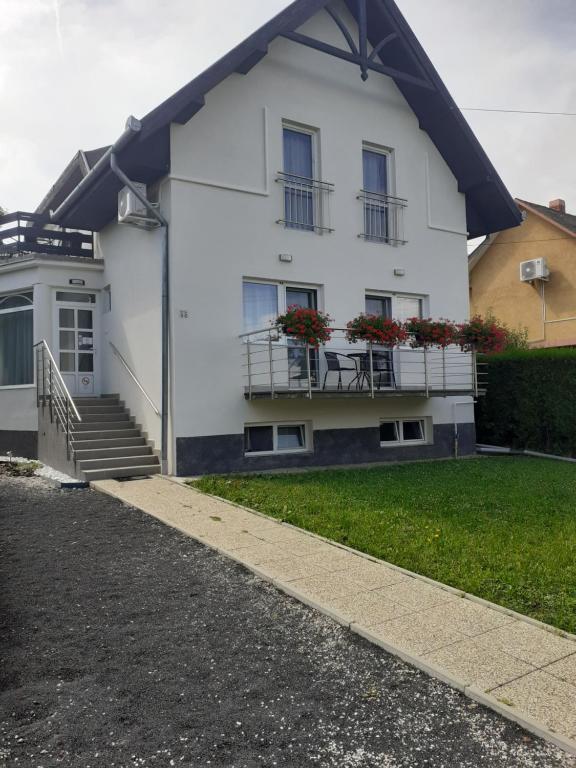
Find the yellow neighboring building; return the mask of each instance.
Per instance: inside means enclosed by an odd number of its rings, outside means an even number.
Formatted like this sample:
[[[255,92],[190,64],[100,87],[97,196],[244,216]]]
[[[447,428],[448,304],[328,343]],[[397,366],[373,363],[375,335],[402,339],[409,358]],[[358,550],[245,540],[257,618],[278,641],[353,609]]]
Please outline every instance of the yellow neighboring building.
[[[516,199],[525,217],[521,226],[491,235],[469,256],[470,297],[470,314],[492,315],[513,329],[527,329],[530,347],[545,347],[576,346],[576,215],[566,213],[564,201],[559,199],[551,202],[548,207]],[[549,275],[543,279],[528,280],[531,269],[542,269],[549,271]],[[521,278],[521,262],[544,259],[545,263],[524,266]]]

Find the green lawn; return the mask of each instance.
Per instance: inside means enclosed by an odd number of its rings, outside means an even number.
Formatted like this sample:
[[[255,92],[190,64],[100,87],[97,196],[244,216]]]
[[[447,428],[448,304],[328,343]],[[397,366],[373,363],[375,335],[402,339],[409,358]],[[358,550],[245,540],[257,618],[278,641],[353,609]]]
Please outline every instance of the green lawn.
[[[576,632],[576,465],[532,458],[491,458],[406,464],[367,469],[316,471],[308,473],[229,477],[205,477],[192,484],[199,489],[232,500],[331,539],[572,632]]]

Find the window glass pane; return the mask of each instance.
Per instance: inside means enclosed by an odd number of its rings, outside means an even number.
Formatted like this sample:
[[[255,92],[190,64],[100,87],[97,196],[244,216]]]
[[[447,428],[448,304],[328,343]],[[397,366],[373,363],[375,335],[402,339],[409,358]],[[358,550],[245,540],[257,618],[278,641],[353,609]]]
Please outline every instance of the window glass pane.
[[[61,352],[59,356],[59,367],[61,372],[75,372],[75,354],[70,352]]]
[[[279,426],[277,432],[278,450],[292,450],[306,447],[305,446],[305,429],[304,425],[296,425],[292,426]]]
[[[59,342],[60,350],[75,350],[75,331],[59,331]]]
[[[80,353],[78,356],[78,368],[79,372],[93,372],[94,369],[93,364],[93,354],[89,353]]]
[[[303,308],[317,309],[317,292],[313,289],[302,289],[291,287],[286,287],[286,305],[289,306],[296,305]]]
[[[366,296],[365,305],[366,303],[365,310],[367,314],[375,315],[381,317],[391,318],[392,314],[391,307],[391,297]]]
[[[245,332],[267,328],[274,321],[278,314],[278,290],[276,285],[248,282],[243,282],[243,305],[244,327]]]
[[[83,331],[78,331],[78,350],[93,350],[93,335],[91,332]]]
[[[413,317],[422,317],[422,299],[414,297],[399,296],[395,298],[395,306],[394,317],[400,321],[404,321]]]
[[[95,294],[84,293],[67,291],[58,291],[56,294],[56,300],[61,301],[77,303],[90,303],[94,304],[96,299]]]
[[[245,428],[245,451],[248,453],[260,452],[273,450],[273,426],[254,426]]]
[[[29,307],[33,302],[33,296],[32,292],[25,292],[27,293],[9,295],[0,297],[0,311],[10,309],[21,307]]]
[[[403,425],[403,438],[405,441],[420,440],[424,440],[423,422],[419,420],[417,421],[404,421],[402,427]]]
[[[0,386],[11,386],[33,384],[33,314],[32,310],[0,314]]]
[[[78,328],[83,329],[93,329],[93,314],[92,310],[77,310],[78,320]]]
[[[385,154],[364,149],[363,152],[363,190],[378,194],[387,194],[387,155]]]
[[[59,308],[59,324],[60,328],[75,328],[74,315],[74,309],[67,309]]]
[[[313,179],[312,135],[291,129],[283,128],[283,135],[284,172],[309,179]]]
[[[398,435],[398,422],[392,421],[390,422],[382,422],[380,425],[380,442],[397,442],[399,438]]]

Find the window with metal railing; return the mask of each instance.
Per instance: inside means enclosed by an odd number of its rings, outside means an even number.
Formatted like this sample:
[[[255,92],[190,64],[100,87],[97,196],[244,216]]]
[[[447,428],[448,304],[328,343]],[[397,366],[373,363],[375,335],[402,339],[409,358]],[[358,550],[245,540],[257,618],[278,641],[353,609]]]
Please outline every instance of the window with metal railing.
[[[278,172],[276,181],[283,185],[283,217],[277,221],[289,229],[297,229],[319,233],[331,231],[329,213],[329,196],[333,189],[333,185],[317,178],[317,148],[318,136],[316,131],[283,126],[283,170]]]
[[[403,227],[403,210],[407,204],[407,200],[390,195],[391,161],[392,154],[390,150],[368,148],[364,147],[362,151],[363,169],[363,188],[358,196],[363,205],[363,230],[360,235],[363,239],[376,242],[399,244],[404,242]]]

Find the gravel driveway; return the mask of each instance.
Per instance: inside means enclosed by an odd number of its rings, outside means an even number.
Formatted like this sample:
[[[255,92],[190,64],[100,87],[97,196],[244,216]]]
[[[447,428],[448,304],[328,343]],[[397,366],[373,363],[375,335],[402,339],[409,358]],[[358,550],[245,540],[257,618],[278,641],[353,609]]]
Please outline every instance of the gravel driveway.
[[[0,627],[0,767],[132,768],[138,766],[209,766],[221,768],[325,767],[352,768],[517,768],[575,766],[576,761],[402,662],[265,584],[239,566],[142,513],[94,491],[56,491],[39,479],[0,479],[2,613]]]

